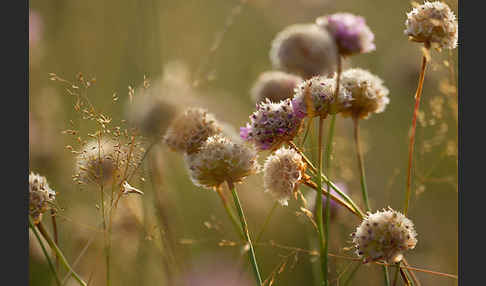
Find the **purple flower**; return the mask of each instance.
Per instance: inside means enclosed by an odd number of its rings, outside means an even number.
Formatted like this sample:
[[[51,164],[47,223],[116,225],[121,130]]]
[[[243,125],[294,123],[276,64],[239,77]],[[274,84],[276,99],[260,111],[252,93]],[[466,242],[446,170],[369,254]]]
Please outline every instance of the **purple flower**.
[[[374,35],[366,24],[364,17],[354,15],[349,13],[337,13],[327,16],[323,16],[316,19],[317,25],[329,31],[334,37],[338,46],[341,55],[349,55],[359,53],[367,53],[375,50],[376,48],[374,42]]]
[[[243,140],[251,142],[256,146],[258,150],[274,150],[281,146],[285,142],[291,140],[297,133],[299,129],[301,121],[301,118],[295,115],[293,107],[290,99],[286,99],[276,103],[271,102],[268,98],[264,101],[257,105],[257,109],[250,117],[250,123],[247,123],[246,127],[240,127],[240,136]]]

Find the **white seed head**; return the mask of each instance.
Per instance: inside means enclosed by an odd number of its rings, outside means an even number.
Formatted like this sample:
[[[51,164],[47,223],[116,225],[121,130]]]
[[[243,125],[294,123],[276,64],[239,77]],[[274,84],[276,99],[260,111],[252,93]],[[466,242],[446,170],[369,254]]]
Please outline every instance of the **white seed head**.
[[[54,201],[56,196],[56,192],[52,190],[49,186],[46,178],[32,172],[29,175],[29,213],[33,220],[35,224],[39,223],[41,221],[43,213],[50,209],[50,204]]]
[[[325,117],[329,114],[335,114],[351,106],[351,102],[352,98],[349,90],[346,89],[341,85],[338,93],[337,100],[335,99],[336,83],[336,76],[331,78],[323,76],[316,76],[301,83],[295,88],[292,103],[295,112],[301,117],[312,115],[313,116],[321,116]]]
[[[356,248],[356,254],[360,257],[364,258],[365,263],[370,261],[383,260],[389,263],[395,263],[400,261],[403,257],[403,252],[414,248],[417,242],[417,234],[414,228],[414,224],[401,213],[390,208],[375,212],[374,214],[368,213],[354,234],[352,234],[354,243]]]
[[[195,185],[209,189],[215,188],[228,181],[235,183],[241,182],[244,178],[259,171],[259,166],[257,160],[257,155],[256,150],[248,146],[232,142],[228,139],[220,135],[216,135],[208,138],[202,145],[198,152],[184,155],[185,161],[192,181]]]
[[[153,137],[159,137],[164,133],[172,119],[173,119],[176,113],[176,107],[158,96],[148,95],[137,95],[132,102],[127,103],[126,112],[128,122],[139,129],[144,136]]]
[[[263,102],[266,98],[273,102],[278,102],[288,98],[292,98],[294,89],[303,79],[299,76],[287,73],[280,71],[266,71],[260,75],[255,83],[251,89],[250,93],[253,100],[257,103]]]
[[[333,37],[325,30],[321,29],[316,24],[296,24],[287,27],[276,35],[272,43],[270,53],[270,59],[274,68],[281,69],[293,73],[299,74],[305,78],[309,78],[316,75],[329,73],[334,70],[337,60],[337,56],[338,50]]]
[[[305,165],[301,156],[293,149],[282,147],[266,158],[263,169],[264,175],[264,191],[269,192],[279,201],[282,206],[288,206],[288,201],[298,186],[299,181],[300,181],[305,170]]]
[[[164,137],[165,143],[173,150],[190,154],[197,151],[199,148],[207,138],[221,132],[221,127],[213,115],[205,110],[200,108],[188,108],[185,112],[174,119],[170,125]]]
[[[110,138],[103,138],[99,140],[95,139],[83,146],[76,159],[76,168],[75,181],[81,184],[86,184],[90,183],[100,185],[106,185],[114,181],[121,179],[122,176],[126,176],[135,170],[142,157],[142,153],[137,142],[126,144],[114,140]]]
[[[405,35],[409,36],[410,40],[417,42],[422,42],[428,44],[437,44],[442,48],[453,49],[457,47],[458,35],[458,24],[455,15],[445,3],[439,1],[431,2],[426,1],[421,5],[415,8],[407,14]]]
[[[389,101],[388,95],[390,90],[383,85],[383,81],[382,79],[366,70],[358,68],[350,69],[343,72],[341,76],[341,82],[343,87],[349,91],[352,98],[350,106],[341,111],[342,116],[350,116],[361,119],[366,119],[373,113],[380,113],[384,111]]]

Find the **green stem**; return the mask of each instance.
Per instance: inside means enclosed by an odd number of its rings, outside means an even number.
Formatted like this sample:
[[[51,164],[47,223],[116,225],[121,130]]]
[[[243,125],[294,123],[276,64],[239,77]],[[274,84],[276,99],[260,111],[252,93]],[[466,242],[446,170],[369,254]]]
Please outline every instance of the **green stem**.
[[[318,238],[320,248],[322,280],[321,283],[323,285],[327,285],[327,254],[325,253],[326,245],[324,234],[324,230],[322,210],[323,199],[322,194],[318,193],[315,200],[316,211],[318,231]],[[319,116],[318,139],[318,173],[322,173],[322,152],[323,122],[324,118]],[[322,176],[318,176],[317,181],[317,188],[322,191]]]
[[[237,218],[233,212],[226,198],[223,193],[221,188],[217,188],[217,192],[221,200],[226,211],[226,212],[231,220],[232,223],[238,233],[243,240],[247,240],[246,239],[245,235],[241,227],[241,225]]]
[[[394,279],[393,286],[396,286],[397,284],[398,278],[398,274],[400,271],[400,262],[399,262],[397,263],[396,264],[396,270]]]
[[[258,286],[262,286],[262,280],[256,259],[256,257],[254,249],[249,233],[246,220],[240,203],[239,198],[234,186],[233,182],[229,181],[227,181],[228,186],[232,193],[235,205],[237,209],[240,219],[242,228],[244,233],[250,249],[249,258],[255,273],[256,281],[257,279]]]
[[[368,196],[365,171],[363,160],[363,156],[359,138],[359,120],[357,117],[353,118],[354,124],[354,138],[359,169],[360,171],[360,179],[362,191],[363,198],[365,205],[367,211],[370,211]]]
[[[362,263],[358,262],[356,266],[350,274],[346,280],[343,284],[345,286],[349,285],[349,284],[352,280],[352,279],[357,272],[361,265],[363,265]]]
[[[256,240],[256,244],[258,244],[259,243],[262,236],[273,214],[279,203],[277,200],[272,207],[269,213],[266,218],[261,230],[260,231],[258,235]]]
[[[62,265],[70,272],[71,272],[74,277],[78,282],[80,285],[85,286],[87,285],[72,268],[64,256],[62,252],[57,246],[53,240],[47,232],[43,226],[40,222],[37,226],[42,235],[46,240],[50,247],[54,250],[56,254],[59,258]],[[30,217],[29,218],[29,225],[33,225],[33,224]]]
[[[385,282],[387,286],[390,286],[390,280],[389,276],[388,267],[387,265],[383,265],[384,276]]]
[[[61,286],[61,283],[58,276],[55,268],[47,252],[43,242],[40,237],[29,215],[29,227],[31,228],[39,243],[48,263],[49,267],[53,274],[57,285],[60,286]]]
[[[329,131],[328,138],[326,146],[326,160],[325,165],[326,173],[330,176],[330,169],[331,169],[330,165],[332,150],[332,143],[336,118],[335,114],[331,116],[331,121],[329,125]],[[326,259],[325,258],[326,264],[326,270],[327,268],[327,261],[329,246],[329,235],[330,229],[329,231],[330,221],[330,199],[326,199],[325,218],[325,247],[324,252]],[[330,191],[330,185],[328,180],[327,185],[327,190]]]

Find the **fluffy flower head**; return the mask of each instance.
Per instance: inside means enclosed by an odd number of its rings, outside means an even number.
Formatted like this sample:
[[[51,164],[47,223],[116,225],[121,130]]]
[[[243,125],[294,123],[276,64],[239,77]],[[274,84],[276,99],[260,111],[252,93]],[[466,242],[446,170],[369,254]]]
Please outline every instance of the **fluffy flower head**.
[[[369,213],[356,230],[353,235],[353,242],[356,248],[356,252],[359,257],[363,257],[365,262],[380,260],[384,260],[389,263],[394,263],[400,261],[403,257],[403,252],[414,248],[417,242],[416,235],[413,223],[401,213],[389,208],[386,210],[378,211],[373,214]]]
[[[247,123],[246,127],[240,127],[240,137],[244,140],[254,143],[258,150],[274,150],[280,147],[285,142],[292,139],[297,133],[301,123],[301,119],[294,112],[290,99],[283,100],[277,103],[274,103],[267,99],[266,101],[257,105],[257,109],[250,117],[250,123]]]
[[[349,91],[341,86],[338,95],[337,100],[335,100],[335,96],[336,82],[335,78],[330,78],[322,76],[316,76],[299,84],[294,91],[294,97],[292,100],[292,104],[296,115],[303,118],[309,115],[316,116],[321,116],[325,117],[329,114],[334,114],[350,106],[351,104],[351,97]]]
[[[366,70],[358,68],[348,69],[342,73],[341,80],[343,87],[349,91],[352,98],[350,106],[342,110],[341,113],[344,116],[351,116],[355,118],[366,119],[373,113],[380,113],[384,111],[386,106],[389,102],[388,93],[389,95],[389,90],[383,85],[383,81],[382,79]]]
[[[337,54],[337,49],[335,41],[330,34],[322,30],[314,24],[296,24],[287,27],[276,35],[272,43],[270,53],[270,59],[274,67],[283,70],[301,75],[306,79],[319,74],[325,74],[333,70],[336,64]]]
[[[264,174],[264,188],[265,192],[269,192],[279,201],[281,205],[286,206],[288,205],[288,200],[297,188],[299,181],[300,181],[305,170],[305,165],[301,156],[293,149],[282,147],[276,151],[266,159],[263,170]]]
[[[348,55],[360,53],[367,53],[375,50],[376,48],[374,42],[374,36],[363,17],[354,15],[349,13],[338,13],[327,16],[323,16],[316,19],[316,22],[318,26],[327,30],[332,34],[336,41],[340,55]]]
[[[56,193],[49,186],[46,178],[32,172],[29,175],[29,213],[33,220],[35,224],[41,221],[43,213],[50,209],[49,204],[55,200]]]
[[[197,151],[207,138],[221,132],[221,128],[213,115],[209,113],[205,110],[200,108],[188,108],[185,112],[174,119],[170,125],[164,137],[164,140],[169,147],[175,151],[184,152],[189,154]]]
[[[410,40],[417,42],[422,42],[428,45],[435,43],[439,45],[442,48],[453,49],[457,47],[458,35],[458,24],[455,16],[447,4],[439,1],[431,2],[426,1],[421,5],[415,8],[407,14],[405,35],[409,36]]]
[[[279,71],[267,71],[259,75],[257,80],[254,84],[250,91],[252,99],[259,103],[263,101],[267,98],[273,102],[278,102],[288,98],[292,98],[294,89],[303,79],[299,76]]]
[[[250,175],[258,172],[259,168],[256,151],[252,148],[242,144],[233,143],[228,139],[220,135],[215,135],[207,139],[202,145],[198,152],[185,155],[185,160],[191,179],[195,185],[209,189],[215,188],[228,181],[235,183],[240,182],[246,177]]]

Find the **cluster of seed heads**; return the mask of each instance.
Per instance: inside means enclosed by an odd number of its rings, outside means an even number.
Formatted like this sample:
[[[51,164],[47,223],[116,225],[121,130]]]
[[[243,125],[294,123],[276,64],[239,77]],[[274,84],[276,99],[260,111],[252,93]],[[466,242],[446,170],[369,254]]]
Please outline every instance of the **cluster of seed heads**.
[[[352,235],[357,255],[364,258],[365,263],[370,261],[383,260],[389,263],[395,263],[400,261],[403,257],[403,252],[414,248],[417,242],[414,224],[402,214],[390,208],[373,213],[369,213],[364,219]]]
[[[49,186],[46,178],[32,172],[29,175],[29,213],[33,220],[35,224],[39,223],[42,218],[42,214],[49,210],[56,197],[56,192],[52,190]]]

